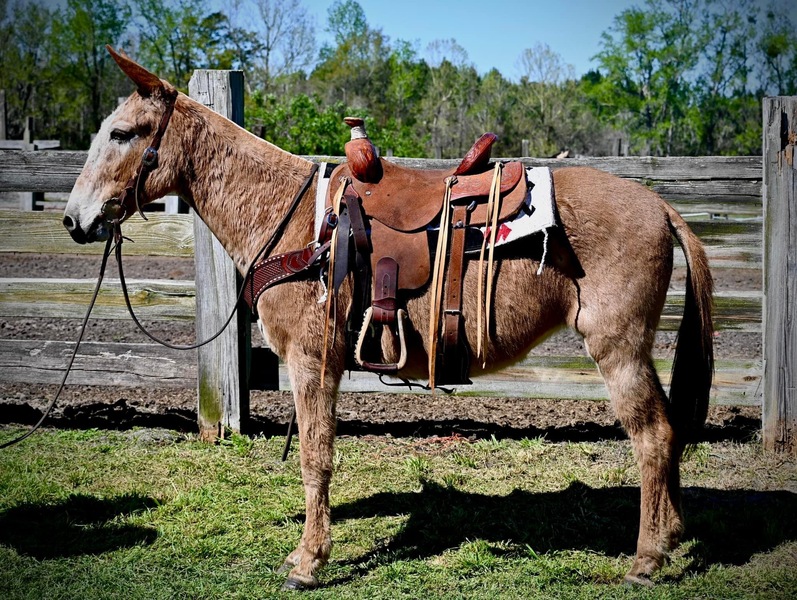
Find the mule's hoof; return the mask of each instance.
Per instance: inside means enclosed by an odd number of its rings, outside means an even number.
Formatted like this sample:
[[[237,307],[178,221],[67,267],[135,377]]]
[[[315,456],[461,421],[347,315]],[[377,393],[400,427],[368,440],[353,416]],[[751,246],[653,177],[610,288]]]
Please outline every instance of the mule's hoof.
[[[643,574],[637,575],[633,575],[629,573],[624,578],[624,583],[629,586],[636,586],[653,587],[654,585],[653,581],[647,576]]]
[[[318,586],[318,580],[314,577],[310,578],[310,581],[303,581],[294,577],[289,577],[285,582],[282,587],[283,590],[292,591],[304,591],[314,589]]]

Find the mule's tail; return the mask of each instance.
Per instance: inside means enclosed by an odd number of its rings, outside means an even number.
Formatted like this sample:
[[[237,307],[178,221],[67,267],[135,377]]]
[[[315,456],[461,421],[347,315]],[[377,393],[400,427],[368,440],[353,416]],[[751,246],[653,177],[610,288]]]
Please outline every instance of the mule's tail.
[[[714,371],[712,307],[713,282],[705,251],[701,242],[678,213],[667,204],[671,230],[683,248],[687,265],[686,287],[683,318],[679,328],[672,370],[669,400],[671,421],[681,445],[696,442],[707,417],[710,390]]]

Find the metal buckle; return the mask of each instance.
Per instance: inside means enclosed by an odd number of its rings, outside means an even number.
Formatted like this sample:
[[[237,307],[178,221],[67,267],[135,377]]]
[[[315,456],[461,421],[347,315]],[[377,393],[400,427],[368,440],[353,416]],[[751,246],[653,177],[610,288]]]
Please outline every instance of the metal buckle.
[[[100,211],[107,221],[122,220],[126,215],[126,208],[119,200],[119,198],[112,198],[104,202]]]

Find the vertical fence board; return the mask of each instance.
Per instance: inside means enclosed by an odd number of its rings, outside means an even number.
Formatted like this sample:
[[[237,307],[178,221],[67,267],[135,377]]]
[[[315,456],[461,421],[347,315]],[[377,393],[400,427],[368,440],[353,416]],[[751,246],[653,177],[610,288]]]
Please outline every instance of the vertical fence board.
[[[765,450],[797,454],[797,174],[795,170],[795,151],[797,147],[797,97],[765,98],[763,112],[763,188],[764,226],[764,317],[763,331],[764,372],[763,437]]]
[[[249,392],[246,375],[250,344],[250,327],[248,311],[240,310],[225,332],[213,342],[199,349],[198,358],[198,420],[200,439],[212,441],[222,434],[225,426],[237,431],[244,427],[249,415]],[[197,336],[199,340],[205,340],[221,328],[235,304],[238,274],[234,264],[216,238],[199,218],[195,217],[194,225],[196,274]],[[243,73],[239,71],[222,71],[196,70],[189,83],[190,97],[243,126]]]

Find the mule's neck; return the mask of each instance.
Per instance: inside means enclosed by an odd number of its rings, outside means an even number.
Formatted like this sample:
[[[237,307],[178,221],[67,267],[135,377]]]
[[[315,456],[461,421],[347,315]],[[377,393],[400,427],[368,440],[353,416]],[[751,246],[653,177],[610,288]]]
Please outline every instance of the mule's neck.
[[[200,104],[182,95],[174,112],[176,120],[175,129],[181,131],[183,150],[179,194],[192,205],[232,258],[242,273],[273,233],[311,171],[312,163],[259,138]],[[276,247],[275,252],[303,247],[313,239],[316,183],[312,182]]]

